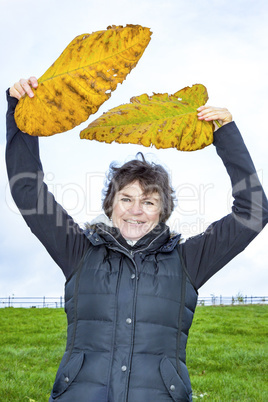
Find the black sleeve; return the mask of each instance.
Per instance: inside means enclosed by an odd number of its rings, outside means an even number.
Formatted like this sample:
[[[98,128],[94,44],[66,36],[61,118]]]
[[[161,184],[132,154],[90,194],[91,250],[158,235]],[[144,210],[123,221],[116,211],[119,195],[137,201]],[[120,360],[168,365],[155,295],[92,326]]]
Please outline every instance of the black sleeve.
[[[51,256],[63,271],[64,275],[68,278],[82,257],[85,251],[89,246],[89,242],[82,230],[59,204],[55,200],[53,196],[48,190],[47,186],[43,181],[44,175],[39,155],[39,151],[38,138],[29,135],[20,131],[17,126],[14,117],[15,108],[18,102],[16,98],[10,97],[8,89],[7,94],[8,107],[7,116],[7,134],[6,157],[7,170],[11,192],[15,202],[27,224],[31,230],[43,244]]]
[[[201,234],[188,239],[185,243],[181,244],[181,251],[188,271],[194,285],[198,289],[210,278],[233,258],[243,250],[257,235],[262,229],[268,221],[268,203],[262,187],[257,175],[255,168],[241,135],[234,122],[232,122],[220,128],[214,135],[214,143],[217,152],[223,162],[231,180],[232,188],[232,193],[234,200],[231,213],[210,225],[205,232]]]

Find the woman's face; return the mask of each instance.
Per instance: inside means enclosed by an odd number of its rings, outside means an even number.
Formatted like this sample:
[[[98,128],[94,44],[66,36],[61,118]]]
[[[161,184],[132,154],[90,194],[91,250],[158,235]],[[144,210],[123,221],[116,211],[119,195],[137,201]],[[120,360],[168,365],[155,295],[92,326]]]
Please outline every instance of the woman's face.
[[[158,224],[161,211],[161,201],[158,192],[149,193],[145,196],[141,187],[138,181],[135,181],[116,193],[114,199],[112,217],[113,225],[119,229],[123,237],[127,240],[138,240],[149,232]]]

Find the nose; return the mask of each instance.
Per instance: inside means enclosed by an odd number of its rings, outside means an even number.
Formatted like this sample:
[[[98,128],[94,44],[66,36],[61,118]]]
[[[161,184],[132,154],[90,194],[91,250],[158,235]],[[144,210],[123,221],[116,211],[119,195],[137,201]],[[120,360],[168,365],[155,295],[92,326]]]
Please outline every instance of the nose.
[[[132,204],[128,210],[128,212],[132,213],[134,215],[139,215],[143,213],[143,210],[141,201],[139,199],[135,199]]]

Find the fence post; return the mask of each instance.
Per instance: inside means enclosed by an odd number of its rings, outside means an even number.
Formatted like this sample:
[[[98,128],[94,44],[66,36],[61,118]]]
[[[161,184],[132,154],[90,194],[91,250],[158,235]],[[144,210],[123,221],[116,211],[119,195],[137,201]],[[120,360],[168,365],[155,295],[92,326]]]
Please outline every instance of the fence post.
[[[45,307],[45,295],[43,298],[43,307]]]

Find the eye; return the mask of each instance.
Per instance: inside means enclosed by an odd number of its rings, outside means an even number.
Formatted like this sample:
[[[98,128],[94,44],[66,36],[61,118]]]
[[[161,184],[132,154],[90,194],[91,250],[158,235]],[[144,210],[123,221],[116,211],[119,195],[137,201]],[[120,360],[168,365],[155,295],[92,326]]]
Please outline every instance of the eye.
[[[148,200],[145,200],[143,203],[146,205],[154,205],[154,203]]]
[[[122,196],[121,201],[126,202],[131,202],[131,199],[127,197],[123,197]]]
[[[151,199],[144,199],[146,200],[142,200],[144,201],[142,202],[144,206],[150,207],[154,207],[155,206],[155,202],[150,200]]]

